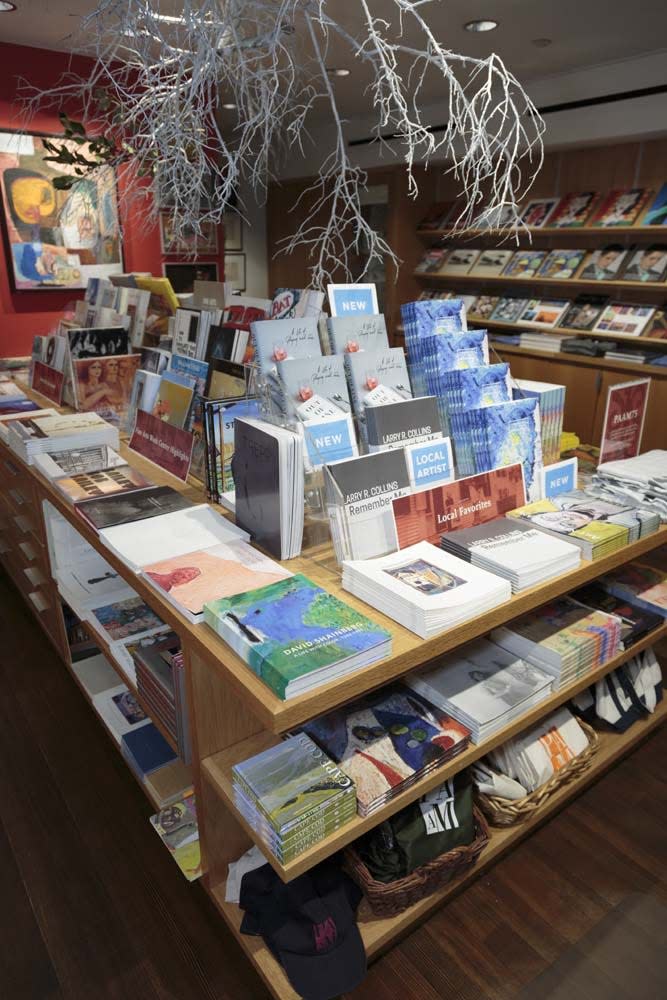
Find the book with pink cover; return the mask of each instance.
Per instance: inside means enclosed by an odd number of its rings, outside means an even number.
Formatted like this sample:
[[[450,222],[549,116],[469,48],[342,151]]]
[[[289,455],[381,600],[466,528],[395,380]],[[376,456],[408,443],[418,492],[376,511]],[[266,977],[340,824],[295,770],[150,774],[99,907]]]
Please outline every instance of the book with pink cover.
[[[193,623],[203,621],[203,607],[206,602],[243,593],[274,583],[294,575],[279,564],[244,542],[225,543],[156,562],[143,568],[143,575],[159,590]]]

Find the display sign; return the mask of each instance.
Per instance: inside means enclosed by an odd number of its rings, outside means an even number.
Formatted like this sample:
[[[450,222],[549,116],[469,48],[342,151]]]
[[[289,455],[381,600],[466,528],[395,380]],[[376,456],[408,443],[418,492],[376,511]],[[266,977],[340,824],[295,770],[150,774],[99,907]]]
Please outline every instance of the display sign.
[[[416,490],[423,489],[452,482],[454,478],[454,469],[451,442],[449,438],[442,438],[434,441],[406,446],[405,453],[411,485]]]
[[[578,462],[577,458],[571,458],[566,460],[546,466],[541,470],[542,490],[542,498],[546,499],[577,489]]]
[[[309,472],[326,464],[350,458],[357,457],[358,451],[352,421],[350,415],[341,416],[339,412],[339,416],[331,416],[320,419],[316,418],[304,421],[298,428],[303,431],[305,450],[305,470]]]
[[[332,317],[349,315],[378,314],[378,306],[376,289],[374,284],[329,284],[327,290]]]
[[[129,444],[130,448],[181,480],[186,481],[191,463],[194,444],[194,436],[180,428],[171,425],[150,413],[138,410],[135,426]]]
[[[634,457],[639,455],[650,386],[650,378],[610,386],[608,391],[605,415],[602,431],[599,460],[599,464]]]
[[[64,384],[64,373],[55,368],[49,366],[40,361],[35,360],[33,365],[32,386],[33,390],[44,396],[57,405],[61,406]]]

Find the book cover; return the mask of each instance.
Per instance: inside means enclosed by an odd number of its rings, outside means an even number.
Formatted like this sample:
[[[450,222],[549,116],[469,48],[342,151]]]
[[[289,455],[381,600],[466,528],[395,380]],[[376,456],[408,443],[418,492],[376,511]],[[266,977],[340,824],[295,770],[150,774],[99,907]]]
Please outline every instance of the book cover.
[[[585,256],[586,250],[551,250],[537,272],[539,277],[557,280],[570,279],[575,276]]]
[[[184,429],[193,399],[194,393],[193,385],[182,385],[168,377],[169,372],[165,372],[161,378],[157,393],[152,409],[152,415],[156,417],[161,421],[179,429]]]
[[[103,632],[110,642],[138,635],[161,627],[165,624],[154,611],[137,595],[120,601],[91,608],[91,616],[96,629]]]
[[[525,492],[522,466],[518,463],[508,467],[496,469],[394,500],[392,506],[399,548],[403,549],[417,542],[427,541],[439,547],[442,533],[486,523],[504,515],[515,507],[525,505]]]
[[[193,881],[203,874],[201,864],[201,853],[197,819],[195,794],[188,794],[181,800],[168,805],[150,818],[151,824],[171,854],[188,881]]]
[[[602,583],[596,581],[575,591],[570,595],[572,599],[581,603],[592,610],[601,610],[608,614],[612,614],[621,619],[621,638],[624,648],[628,648],[661,625],[663,620],[662,616],[643,609],[629,600],[620,598],[606,591]]]
[[[154,348],[143,347],[140,352],[140,369],[144,371],[156,374],[162,374],[168,367],[171,356],[169,352]]]
[[[383,314],[372,315],[331,317],[327,319],[327,326],[331,351],[334,354],[354,353],[360,351],[379,349],[389,349],[385,318]]]
[[[579,276],[579,280],[594,281],[615,281],[620,280],[631,252],[631,250],[618,244],[612,244],[588,253],[584,266]]]
[[[480,255],[481,251],[477,250],[465,249],[458,248],[450,251],[442,268],[442,273],[448,275],[463,275],[468,274]]]
[[[667,223],[667,183],[665,183],[658,191],[641,219],[641,226],[665,226]]]
[[[639,337],[654,315],[654,307],[628,303],[616,302],[610,302],[602,311],[594,327],[595,331],[634,337]]]
[[[282,511],[280,495],[281,477],[281,451],[279,437],[268,424],[261,426],[245,418],[238,418],[235,422],[235,447],[232,463],[232,472],[236,489],[236,514],[237,524],[242,527],[263,547],[280,558],[282,551]]]
[[[622,275],[622,281],[663,283],[667,277],[667,245],[661,244],[655,244],[645,248],[637,249],[630,258],[626,268]]]
[[[667,310],[665,307],[656,310],[654,315],[645,329],[642,335],[653,339],[660,339],[667,340]]]
[[[238,417],[247,417],[256,418],[260,416],[259,403],[257,399],[244,398],[227,402],[207,401],[205,405],[205,425],[206,447],[209,465],[209,475],[216,486],[218,493],[231,491],[235,489],[231,464],[235,448],[235,422]]]
[[[508,512],[508,516],[525,519],[536,525],[563,536],[582,540],[595,548],[606,542],[614,542],[620,540],[622,544],[627,543],[628,531],[626,527],[608,522],[597,520],[593,514],[581,509],[563,509],[555,500],[549,499],[532,502]]]
[[[350,395],[354,411],[363,426],[362,435],[366,435],[365,425],[367,408],[390,403],[395,403],[412,398],[412,391],[403,349],[398,347],[385,350],[367,351],[345,355],[345,368],[349,381]]]
[[[602,200],[590,220],[590,225],[603,227],[616,226],[630,226],[634,225],[653,192],[644,188],[632,188],[611,190]]]
[[[287,696],[290,683],[322,669],[336,666],[351,657],[370,652],[374,648],[390,640],[388,632],[299,573],[268,586],[211,602],[205,607],[205,619],[216,631],[225,626],[224,639],[236,635],[235,648],[252,669],[283,699]]]
[[[482,319],[489,319],[499,302],[499,296],[480,295],[475,300],[470,309],[470,315]]]
[[[444,385],[449,413],[466,412],[472,409],[510,401],[512,397],[510,382],[509,363],[501,363],[491,365],[445,372]]]
[[[503,272],[504,277],[524,278],[533,277],[536,275],[546,256],[546,251],[516,250],[511,259],[506,266]]]
[[[566,310],[561,320],[561,327],[577,330],[592,330],[609,300],[607,296],[587,295],[579,296]]]
[[[294,319],[264,320],[256,321],[250,324],[251,334],[253,341],[256,361],[264,377],[275,375],[277,362],[289,359],[320,357],[322,352],[320,344],[317,319],[313,317],[302,317]]]
[[[137,521],[182,509],[192,506],[191,502],[180,493],[167,486],[159,486],[116,495],[112,495],[101,498],[80,501],[75,504],[75,510],[97,530],[125,523]]]
[[[39,470],[52,479],[83,474],[87,474],[118,467],[124,467],[128,464],[109,445],[96,445],[91,447],[80,448],[64,451],[56,451],[46,455],[35,456],[35,465]]]
[[[529,323],[549,328],[557,326],[570,305],[570,300],[539,300],[529,300],[519,319],[518,323]]]
[[[507,323],[516,323],[518,319],[528,302],[528,299],[509,296],[502,296],[499,300],[490,317],[491,321]]]
[[[174,322],[174,331],[172,341],[172,351],[184,357],[197,358],[200,323],[202,313],[198,310],[192,310],[180,308],[175,311]]]
[[[130,348],[128,331],[119,326],[110,328],[96,327],[67,329],[66,337],[70,358],[74,360],[88,358],[127,355]]]
[[[528,227],[536,228],[540,228],[547,224],[551,213],[558,203],[559,198],[547,198],[545,199],[534,199],[530,200],[522,207],[521,214],[521,222]]]
[[[350,413],[351,407],[342,355],[332,356],[296,358],[278,361],[276,367],[282,395],[281,403],[284,414],[289,422],[304,422],[309,420],[337,416]]]
[[[488,249],[482,250],[479,257],[472,267],[470,273],[473,275],[481,277],[493,277],[501,275],[508,265],[514,254],[513,250]]]
[[[62,371],[36,360],[32,365],[31,385],[32,389],[57,405],[61,405],[64,386],[64,375]],[[10,402],[18,402],[20,398],[16,398]],[[27,402],[23,398],[20,403]]]
[[[370,406],[366,414],[366,423],[369,449],[373,451],[388,448],[396,448],[416,442],[431,440],[441,437],[442,432],[437,399],[432,396],[425,396],[393,403],[388,403],[381,406]]]
[[[140,358],[138,354],[74,359],[72,363],[77,409],[84,412],[95,412],[117,428],[125,423],[130,398],[135,375],[139,367]]]
[[[623,599],[637,602],[640,606],[667,618],[667,574],[663,571],[654,567],[638,563],[630,563],[601,578],[600,584],[611,593]]]
[[[393,789],[399,789],[419,776],[466,748],[469,738],[469,730],[415,692],[397,684],[367,696],[305,724],[303,729],[354,782],[361,814],[365,814],[379,801],[383,801]]]
[[[209,370],[205,396],[210,399],[232,399],[245,395],[247,391],[245,365],[224,360],[212,359],[209,363]]]
[[[143,573],[160,590],[169,595],[170,600],[184,608],[192,615],[201,615],[205,604],[216,599],[256,589],[282,580],[293,575],[278,563],[243,542],[231,542],[157,561],[143,567]]]
[[[74,502],[90,498],[101,497],[112,494],[124,493],[154,485],[137,470],[127,465],[120,467],[79,474],[68,478],[61,478],[56,481],[56,486],[69,499]]]
[[[145,776],[175,760],[177,755],[152,723],[125,734],[122,738],[121,744],[123,753],[135,772],[141,777]]]
[[[549,218],[549,227],[580,227],[586,225],[598,198],[597,192],[578,192],[570,193],[561,198],[558,204]]]
[[[415,268],[415,273],[439,273],[447,257],[448,251],[440,248],[435,248],[426,251]]]
[[[312,811],[320,811],[340,798],[343,792],[354,787],[350,778],[346,776],[305,733],[297,733],[265,751],[234,766],[232,770],[233,775],[239,777],[251,793],[261,811],[268,819],[272,827],[279,832],[289,824],[296,823]]]

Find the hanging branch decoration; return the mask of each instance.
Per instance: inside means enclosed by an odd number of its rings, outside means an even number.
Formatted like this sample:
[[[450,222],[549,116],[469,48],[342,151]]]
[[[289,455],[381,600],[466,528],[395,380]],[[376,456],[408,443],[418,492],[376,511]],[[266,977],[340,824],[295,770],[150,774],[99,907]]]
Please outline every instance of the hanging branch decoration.
[[[374,138],[400,156],[408,172],[410,195],[418,195],[415,163],[432,164],[455,174],[462,194],[456,229],[501,223],[511,232],[522,228],[518,209],[542,164],[544,124],[534,105],[497,55],[479,59],[453,53],[437,40],[425,17],[433,0],[389,0],[393,21],[373,15],[373,0],[356,0],[351,27],[337,18],[343,5],[329,0],[180,0],[178,15],[161,14],[159,0],[100,0],[96,10],[83,20],[75,48],[92,54],[94,65],[86,79],[69,74],[47,92],[23,84],[27,120],[46,105],[78,114],[84,129],[69,117],[69,138],[94,139],[94,163],[77,163],[83,174],[103,162],[125,176],[124,190],[146,190],[134,180],[151,176],[156,194],[152,213],[168,205],[176,239],[222,221],[244,180],[261,200],[285,156],[303,152],[310,141],[308,128],[315,117],[321,128],[323,105],[331,142],[312,187],[303,196],[305,218],[281,249],[289,254],[298,245],[309,247],[313,287],[322,287],[334,273],[352,280],[352,260],[363,248],[367,261],[398,260],[387,242],[367,224],[361,208],[367,173],[350,160],[346,127],[326,65],[332,40],[345,46],[370,80],[367,90],[375,115]],[[437,134],[428,127],[422,93],[435,73],[440,84],[447,125]],[[236,124],[228,129],[221,127],[221,103],[235,104]],[[51,151],[58,163],[57,142]]]

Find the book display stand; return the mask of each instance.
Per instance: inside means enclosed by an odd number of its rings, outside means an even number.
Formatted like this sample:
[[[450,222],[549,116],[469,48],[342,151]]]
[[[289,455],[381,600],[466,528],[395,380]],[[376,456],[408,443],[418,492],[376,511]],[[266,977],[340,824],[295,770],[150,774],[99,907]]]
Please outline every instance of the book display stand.
[[[279,699],[230,648],[205,625],[192,625],[176,608],[108,548],[102,539],[76,512],[52,482],[0,443],[0,475],[5,484],[0,501],[0,561],[26,600],[33,615],[69,669],[73,670],[65,632],[57,577],[60,568],[50,560],[46,524],[52,510],[78,540],[103,557],[122,583],[126,583],[180,636],[185,663],[187,700],[192,747],[191,778],[195,788],[202,855],[203,886],[272,994],[281,1000],[298,1000],[283,970],[261,939],[240,934],[242,910],[225,901],[226,868],[254,843],[264,850],[262,842],[234,805],[231,767],[277,742],[281,734],[406,674],[477,637],[667,543],[667,527],[592,563],[584,561],[573,571],[526,590],[484,615],[424,640],[376,611],[372,617],[392,634],[393,652],[389,657],[286,701]],[[369,959],[378,955],[540,824],[630,750],[667,717],[667,699],[651,715],[622,734],[601,734],[599,751],[587,772],[561,788],[537,814],[518,826],[494,830],[475,867],[394,917],[377,918],[364,902],[359,909],[359,927]],[[357,815],[334,833],[283,865],[267,851],[266,858],[286,882],[344,848],[354,840],[515,734],[545,716],[641,650],[667,636],[667,622],[626,651],[562,688],[514,721],[405,790],[365,818]],[[365,614],[369,608],[340,587],[340,573],[330,541],[312,547],[286,564]],[[200,503],[205,500],[201,487],[179,482],[121,446],[121,454],[143,473]],[[113,653],[96,632],[94,638],[114,665]],[[321,490],[314,481],[306,487],[307,498]]]

